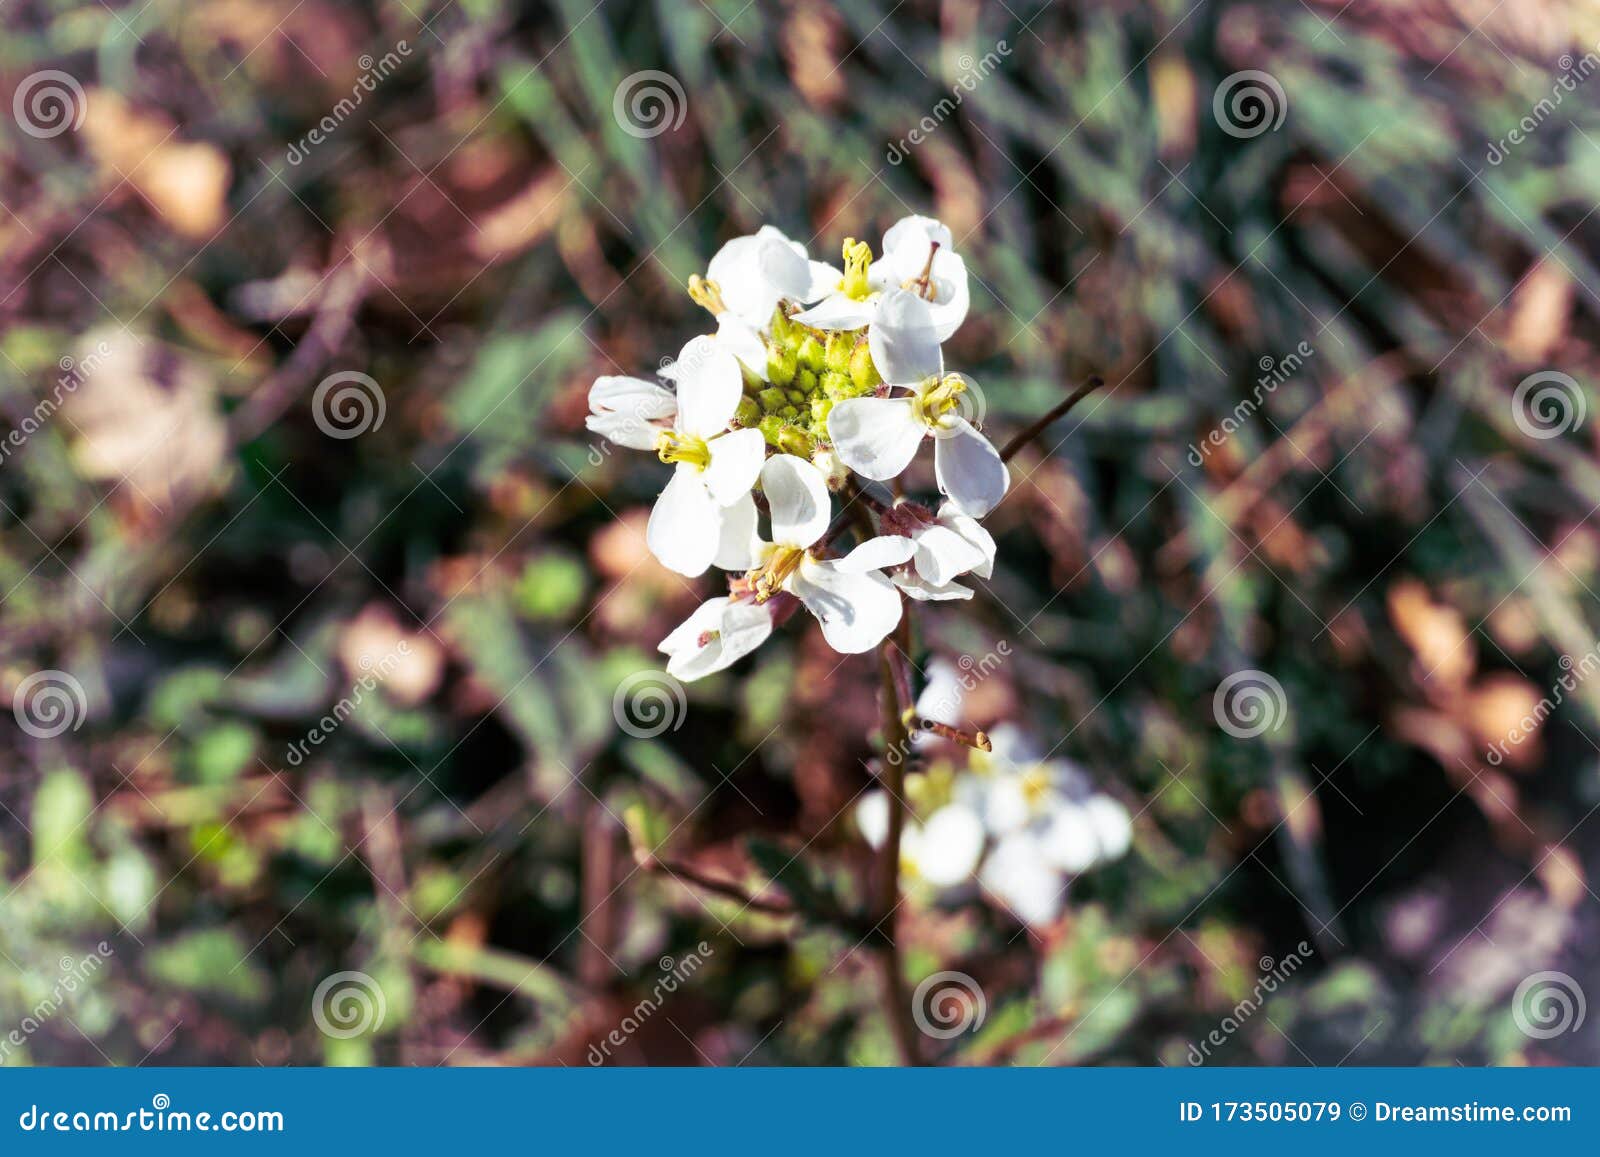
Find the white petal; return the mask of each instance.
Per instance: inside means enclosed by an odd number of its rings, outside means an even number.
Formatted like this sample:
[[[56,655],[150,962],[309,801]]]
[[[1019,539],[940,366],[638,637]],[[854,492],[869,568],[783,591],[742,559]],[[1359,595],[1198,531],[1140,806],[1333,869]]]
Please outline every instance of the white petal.
[[[718,546],[712,564],[721,569],[740,573],[760,565],[763,544],[759,538],[757,522],[758,514],[752,495],[747,490],[740,499],[721,510],[721,522]]]
[[[670,633],[659,645],[658,649],[671,657],[683,652],[700,649],[697,639],[706,632],[717,629],[724,609],[730,601],[726,596],[709,599],[704,602],[681,624]]]
[[[898,624],[902,613],[902,601],[894,586],[878,572],[856,575],[842,573],[829,563],[807,557],[802,560],[799,568],[787,586],[820,622],[825,639],[834,650],[847,655],[869,651],[891,633]]]
[[[966,267],[962,259],[953,253],[947,254],[941,251],[935,260],[930,283],[935,297],[929,304],[930,316],[937,338],[941,342],[949,339],[963,322],[969,310],[970,296]]]
[[[858,301],[842,293],[832,293],[816,305],[795,315],[793,320],[820,329],[834,331],[848,331],[866,326],[874,320],[877,305],[872,301]]]
[[[900,219],[884,233],[882,247],[883,256],[878,264],[885,264],[898,283],[918,276],[926,264],[931,245],[938,242],[941,254],[953,252],[953,240],[950,230],[938,219],[913,215]]]
[[[942,658],[935,658],[927,665],[927,684],[916,700],[915,709],[919,717],[956,726],[961,719],[964,696],[964,687],[955,666]]]
[[[698,336],[684,346],[673,368],[678,385],[678,430],[708,438],[726,429],[742,396],[742,375],[736,358],[709,336]]]
[[[833,406],[827,418],[828,433],[839,459],[856,472],[870,479],[887,480],[898,476],[911,463],[928,429],[917,417],[911,398],[865,398],[844,399]]]
[[[869,346],[874,364],[883,380],[895,384],[916,384],[943,373],[942,353],[927,303],[911,292],[895,288],[881,298],[869,335]]]
[[[1083,806],[1093,827],[1100,846],[1100,858],[1104,860],[1118,859],[1128,851],[1132,840],[1132,826],[1127,810],[1121,803],[1107,796],[1097,795],[1089,799]]]
[[[1002,723],[988,732],[991,742],[991,755],[997,761],[1016,765],[1036,763],[1043,758],[1039,745],[1013,723]]]
[[[766,446],[762,433],[756,429],[740,429],[711,439],[708,443],[710,461],[701,477],[704,485],[718,505],[726,506],[749,494],[762,468]]]
[[[771,241],[759,234],[735,238],[724,244],[708,265],[706,277],[717,285],[731,312],[758,328],[765,325],[782,294],[781,290],[772,284],[765,272],[763,256]]]
[[[917,533],[915,541],[915,566],[919,575],[931,585],[937,587],[950,583],[960,575],[970,572],[983,565],[986,560],[983,552],[950,527],[934,524]]]
[[[1059,916],[1065,897],[1065,886],[1058,873],[1050,867],[1031,838],[1018,835],[1005,838],[987,857],[979,878],[983,885],[1024,923],[1037,926],[1051,923]]]
[[[587,428],[619,446],[640,450],[651,450],[655,448],[656,439],[664,428],[628,414],[616,413],[589,414],[585,422]]]
[[[915,572],[897,571],[890,575],[891,580],[907,597],[920,601],[947,601],[971,599],[975,593],[969,588],[954,582],[940,586],[932,585]]]
[[[811,463],[792,455],[780,454],[768,459],[760,474],[762,488],[767,499],[771,520],[773,542],[785,546],[808,547],[824,534],[831,517],[831,503],[825,477]]]
[[[950,527],[981,551],[985,557],[983,565],[973,568],[971,572],[980,578],[991,578],[996,554],[996,544],[991,534],[974,518],[964,513],[950,501],[942,504],[938,514],[939,521]]]
[[[917,547],[911,539],[900,536],[879,536],[857,546],[847,556],[834,562],[834,566],[841,572],[858,574],[898,565],[909,560]]]
[[[1040,848],[1050,863],[1063,871],[1074,874],[1081,873],[1093,865],[1099,854],[1100,846],[1094,827],[1087,813],[1082,807],[1068,803],[1054,811],[1041,837]]]
[[[757,235],[762,244],[759,250],[759,268],[766,282],[783,297],[799,301],[809,289],[812,281],[810,266],[803,248],[792,242],[780,231],[771,226],[763,226]]]
[[[763,380],[767,380],[767,354],[766,347],[756,327],[748,321],[728,310],[718,317],[717,343],[732,354],[748,369]]]
[[[654,506],[647,527],[647,543],[659,561],[673,571],[691,577],[704,573],[711,565],[718,549],[721,523],[721,511],[707,491],[698,471],[690,464],[680,463]]]
[[[889,814],[889,802],[887,794],[882,791],[871,791],[862,796],[855,809],[854,818],[857,826],[866,842],[874,849],[880,848],[887,837]]]
[[[626,376],[602,376],[594,382],[588,396],[590,408],[595,413],[611,412],[631,415],[644,420],[658,420],[672,417],[677,411],[676,397],[671,391],[653,382]]]
[[[971,877],[982,855],[985,839],[985,832],[979,819],[969,808],[951,803],[934,812],[923,825],[918,842],[918,869],[923,877],[936,886],[952,887]]]
[[[980,518],[988,514],[1003,498],[1009,487],[1009,470],[992,444],[966,420],[958,417],[942,428],[935,440],[935,471],[939,488],[963,513]]]
[[[726,597],[709,600],[661,645],[662,650],[668,650],[668,643],[676,643],[667,666],[668,674],[686,681],[691,681],[724,669],[759,647],[772,632],[772,616],[767,608],[747,602],[732,602]],[[712,637],[702,647],[699,640],[709,633]]]
[[[813,260],[808,262],[810,281],[808,289],[801,300],[807,302],[819,300],[837,289],[843,278],[842,272],[829,264]]]

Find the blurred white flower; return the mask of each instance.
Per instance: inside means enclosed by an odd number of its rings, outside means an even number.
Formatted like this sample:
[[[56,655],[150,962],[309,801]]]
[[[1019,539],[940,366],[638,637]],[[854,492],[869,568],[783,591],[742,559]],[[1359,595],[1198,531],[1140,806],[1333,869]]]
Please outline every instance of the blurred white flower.
[[[965,514],[980,519],[996,506],[1009,488],[1009,471],[993,444],[956,410],[967,383],[958,375],[946,375],[941,351],[926,302],[904,289],[886,293],[868,337],[873,362],[889,388],[889,396],[852,398],[837,402],[828,413],[827,428],[839,458],[855,472],[876,481],[897,478],[912,462],[925,437],[935,440],[935,471],[939,489]]]
[[[970,880],[983,854],[985,832],[977,816],[961,804],[948,804],[937,809],[922,824],[908,817],[901,838],[901,872],[938,889],[951,888]],[[889,799],[883,791],[874,791],[865,795],[858,804],[855,815],[857,826],[870,846],[878,850],[887,836]]]

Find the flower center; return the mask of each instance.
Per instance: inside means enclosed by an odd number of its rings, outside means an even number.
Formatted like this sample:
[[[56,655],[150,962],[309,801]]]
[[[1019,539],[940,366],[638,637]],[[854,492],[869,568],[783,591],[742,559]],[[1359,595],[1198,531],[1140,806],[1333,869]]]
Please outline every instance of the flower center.
[[[692,275],[688,283],[688,292],[694,302],[707,310],[714,316],[720,316],[727,308],[719,286],[716,282],[707,280],[697,275]]]
[[[919,296],[930,302],[935,300],[936,292],[931,277],[932,266],[936,254],[940,247],[940,242],[931,242],[928,258],[920,274],[903,282],[901,288],[913,291]]]
[[[967,383],[960,375],[953,374],[937,379],[931,379],[922,391],[912,397],[918,418],[930,427],[940,425],[943,418],[958,407],[960,398],[967,388]]]
[[[874,292],[870,283],[869,274],[872,257],[870,244],[847,237],[843,246],[844,273],[839,288],[847,296],[854,300],[861,301],[867,300]]]
[[[746,580],[755,592],[755,601],[759,604],[764,603],[782,590],[784,584],[798,567],[805,553],[803,548],[788,546],[777,546],[765,562],[747,575]]]
[[[683,462],[691,463],[697,470],[704,471],[710,463],[711,456],[706,440],[696,435],[687,435],[672,431],[662,431],[656,438],[656,448],[660,461],[669,464]]]
[[[1021,791],[1030,811],[1039,811],[1042,807],[1050,788],[1050,777],[1043,767],[1033,767],[1023,774],[1021,781]]]

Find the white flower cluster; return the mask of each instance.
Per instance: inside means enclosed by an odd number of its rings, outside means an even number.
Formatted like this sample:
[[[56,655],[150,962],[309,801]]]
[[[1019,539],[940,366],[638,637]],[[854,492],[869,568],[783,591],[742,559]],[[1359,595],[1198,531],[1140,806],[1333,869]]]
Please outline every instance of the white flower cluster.
[[[865,242],[845,241],[843,269],[808,259],[804,248],[771,226],[726,243],[688,290],[716,319],[717,333],[691,339],[655,382],[633,377],[603,376],[591,387],[589,428],[621,446],[651,451],[676,468],[652,511],[647,530],[649,548],[666,567],[691,577],[715,567],[730,573],[728,594],[708,600],[662,642],[671,675],[690,681],[723,669],[757,648],[798,605],[816,617],[829,644],[843,654],[871,650],[900,623],[904,596],[924,601],[971,598],[959,576],[989,577],[994,562],[995,542],[979,523],[1007,493],[1010,472],[992,444],[960,411],[970,382],[945,368],[942,345],[964,321],[969,303],[966,269],[944,224],[926,217],[907,217],[886,231],[878,259]],[[900,477],[930,438],[941,503],[936,510],[907,500],[887,501],[867,485]],[[863,514],[851,551],[837,552],[833,493]]]
[[[968,756],[969,774],[958,776],[947,800],[930,809],[924,820],[908,819],[901,841],[901,873],[938,891],[962,888],[975,878],[982,890],[1026,924],[1043,927],[1060,916],[1072,878],[1124,855],[1131,845],[1132,825],[1127,810],[1117,799],[1095,790],[1088,773],[1067,759],[1045,759],[1038,746],[1009,723],[990,732],[991,751],[971,750]],[[886,837],[890,801],[883,791],[866,794],[856,808],[856,824],[870,845],[880,847]],[[935,716],[960,699],[952,671],[938,663],[930,671],[930,686],[918,700],[918,714]]]

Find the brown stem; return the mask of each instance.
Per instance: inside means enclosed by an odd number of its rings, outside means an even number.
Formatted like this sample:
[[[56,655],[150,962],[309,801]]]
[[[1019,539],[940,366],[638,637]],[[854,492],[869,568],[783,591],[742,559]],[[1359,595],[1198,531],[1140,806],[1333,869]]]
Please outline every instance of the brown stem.
[[[1014,437],[1001,451],[1001,459],[1007,462],[1052,424],[1066,414],[1086,396],[1104,384],[1104,379],[1094,375],[1059,404]]]
[[[748,909],[772,915],[792,915],[795,911],[788,903],[777,900],[764,900],[749,894],[735,884],[705,875],[683,863],[652,858],[642,864],[647,870],[660,871],[682,883],[689,884],[716,895],[738,902]]]
[[[880,646],[880,669],[885,751],[883,785],[888,797],[889,815],[888,829],[877,863],[874,948],[882,983],[886,1016],[902,1066],[922,1064],[909,996],[906,990],[896,929],[899,901],[900,848],[904,826],[905,764],[910,745],[891,657],[900,639],[892,636]]]

